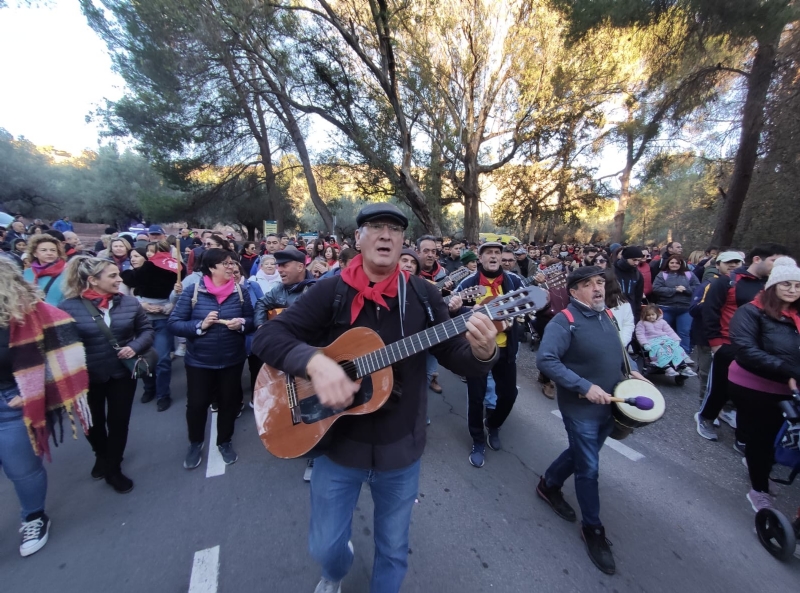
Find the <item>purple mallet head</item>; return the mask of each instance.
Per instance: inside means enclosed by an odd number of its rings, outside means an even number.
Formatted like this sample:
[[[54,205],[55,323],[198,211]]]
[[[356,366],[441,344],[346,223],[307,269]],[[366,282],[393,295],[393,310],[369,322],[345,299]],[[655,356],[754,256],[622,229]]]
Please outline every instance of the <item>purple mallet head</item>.
[[[644,410],[650,410],[654,407],[654,403],[652,399],[647,397],[641,396],[636,396],[634,405],[639,409]]]

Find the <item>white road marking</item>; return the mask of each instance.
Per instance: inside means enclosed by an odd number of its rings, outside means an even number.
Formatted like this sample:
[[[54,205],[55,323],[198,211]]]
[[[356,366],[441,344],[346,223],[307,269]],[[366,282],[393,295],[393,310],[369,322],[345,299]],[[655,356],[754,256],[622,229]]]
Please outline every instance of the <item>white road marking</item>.
[[[606,438],[605,445],[621,454],[632,461],[637,461],[643,459],[645,456],[617,440],[610,438]],[[553,410],[552,414],[562,419],[562,415],[559,410]]]
[[[211,425],[209,437],[207,441],[208,446],[206,447],[207,453],[207,467],[206,478],[224,475],[226,466],[218,449],[216,444],[217,438],[217,422],[218,412],[212,412],[211,417]]]
[[[217,593],[218,587],[219,561],[219,555],[220,547],[216,546],[208,549],[198,551],[194,555],[193,563],[188,593]]]

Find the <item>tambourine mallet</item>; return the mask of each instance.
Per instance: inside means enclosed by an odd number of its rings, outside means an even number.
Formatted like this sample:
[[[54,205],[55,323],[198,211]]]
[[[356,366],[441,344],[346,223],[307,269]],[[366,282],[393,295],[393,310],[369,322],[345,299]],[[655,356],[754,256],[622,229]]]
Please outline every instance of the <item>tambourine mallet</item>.
[[[642,410],[650,410],[654,407],[654,403],[652,399],[647,397],[641,396],[636,396],[638,397],[628,398],[612,397],[611,401],[615,402],[624,403],[635,407]]]

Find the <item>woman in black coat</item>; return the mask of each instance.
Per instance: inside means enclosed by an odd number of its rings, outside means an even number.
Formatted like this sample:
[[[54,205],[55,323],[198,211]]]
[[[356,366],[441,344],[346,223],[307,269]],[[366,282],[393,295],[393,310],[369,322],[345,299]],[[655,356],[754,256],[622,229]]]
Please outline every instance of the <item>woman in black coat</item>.
[[[730,336],[735,350],[735,359],[728,370],[731,397],[737,406],[737,426],[746,441],[745,454],[752,487],[747,497],[755,511],[772,506],[772,498],[769,493],[769,474],[774,461],[774,442],[784,420],[777,402],[790,398],[800,376],[800,294],[800,270],[792,258],[782,257],[776,260],[764,290],[753,301],[737,309],[730,323]]]
[[[65,300],[58,306],[75,318],[78,332],[84,345],[90,381],[88,396],[88,402],[94,422],[88,433],[88,439],[95,453],[96,461],[91,473],[94,479],[105,479],[118,493],[127,493],[133,489],[133,482],[121,472],[121,464],[127,441],[129,423],[136,385],[136,380],[122,361],[144,353],[153,344],[154,332],[143,309],[136,298],[118,293],[122,281],[117,265],[106,259],[77,256],[68,263],[64,285]],[[112,344],[100,328],[95,318],[86,306],[85,301],[90,302],[100,315],[99,321],[109,327],[119,348]]]

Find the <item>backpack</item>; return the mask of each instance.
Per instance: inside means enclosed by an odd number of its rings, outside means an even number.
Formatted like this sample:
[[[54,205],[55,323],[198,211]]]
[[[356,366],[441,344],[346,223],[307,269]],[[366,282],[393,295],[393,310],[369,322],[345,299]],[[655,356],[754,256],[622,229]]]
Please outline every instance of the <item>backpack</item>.
[[[691,282],[691,279],[693,274],[691,271],[687,271],[685,272],[684,273],[686,278]],[[666,282],[667,278],[668,280],[669,273],[667,272],[661,272],[662,276]]]
[[[783,465],[791,469],[788,480],[772,478],[775,482],[786,485],[791,485],[796,477],[800,472],[800,424],[792,424],[788,422],[784,422],[782,427],[776,437],[774,447],[774,455],[776,463]]]

